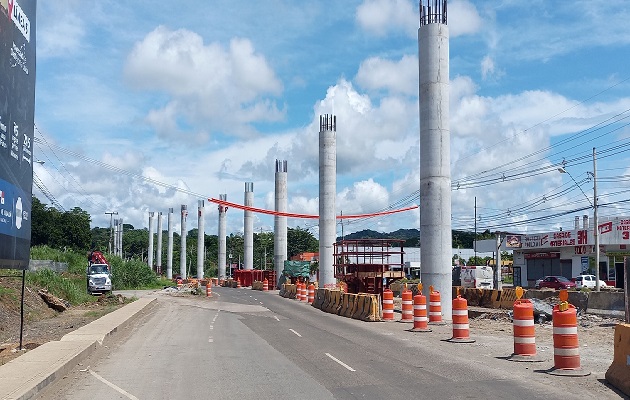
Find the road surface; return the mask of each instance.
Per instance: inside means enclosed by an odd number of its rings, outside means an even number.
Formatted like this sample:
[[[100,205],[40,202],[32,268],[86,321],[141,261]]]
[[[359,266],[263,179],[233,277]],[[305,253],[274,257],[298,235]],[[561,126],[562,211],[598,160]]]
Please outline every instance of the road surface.
[[[280,297],[276,292],[260,292],[246,288],[240,289],[213,287],[214,297],[158,295],[158,303],[150,312],[79,366],[68,376],[44,391],[39,399],[105,400],[114,399],[184,399],[197,398],[230,399],[402,399],[417,398],[454,399],[516,399],[621,398],[617,393],[593,377],[557,377],[544,372],[550,364],[516,363],[501,358],[502,350],[483,340],[470,344],[449,343],[449,326],[435,327],[431,333],[413,333],[407,331],[412,325],[398,322],[368,323],[325,313],[304,303]]]

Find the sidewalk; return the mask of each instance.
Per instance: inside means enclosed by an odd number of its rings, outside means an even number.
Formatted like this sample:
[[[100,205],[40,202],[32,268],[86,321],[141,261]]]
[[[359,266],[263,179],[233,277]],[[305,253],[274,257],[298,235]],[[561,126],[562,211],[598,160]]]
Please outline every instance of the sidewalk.
[[[143,297],[80,328],[64,336],[60,341],[48,342],[30,351],[0,367],[0,400],[23,400],[32,398],[46,387],[65,375],[78,363],[84,359],[101,346],[106,338],[113,334],[119,329],[124,327],[136,317],[140,315],[145,308],[157,300],[155,297]]]

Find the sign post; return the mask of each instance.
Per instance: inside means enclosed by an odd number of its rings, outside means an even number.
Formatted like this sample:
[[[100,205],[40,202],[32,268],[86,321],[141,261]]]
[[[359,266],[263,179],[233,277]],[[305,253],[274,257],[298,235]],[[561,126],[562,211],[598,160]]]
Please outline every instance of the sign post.
[[[34,116],[36,49],[36,0],[0,0],[0,269],[22,269],[22,289],[20,335],[20,350],[22,346],[25,271],[28,267],[30,255],[33,163]]]

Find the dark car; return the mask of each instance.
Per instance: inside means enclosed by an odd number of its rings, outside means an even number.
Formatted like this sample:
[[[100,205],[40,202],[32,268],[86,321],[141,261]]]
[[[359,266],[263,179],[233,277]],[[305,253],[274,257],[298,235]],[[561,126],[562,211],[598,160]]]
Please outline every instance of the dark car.
[[[562,289],[566,289],[575,288],[576,284],[570,280],[565,277],[561,276],[545,276],[541,281],[536,284],[537,289],[543,288]]]

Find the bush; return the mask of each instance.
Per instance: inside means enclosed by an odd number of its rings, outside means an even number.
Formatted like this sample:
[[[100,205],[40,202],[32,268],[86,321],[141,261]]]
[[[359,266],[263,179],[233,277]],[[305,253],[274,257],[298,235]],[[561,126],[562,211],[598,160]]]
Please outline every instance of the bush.
[[[86,277],[68,273],[59,274],[54,271],[46,269],[43,269],[36,272],[29,273],[25,276],[28,282],[34,284],[47,290],[55,296],[65,300],[74,305],[95,301],[97,299],[87,293],[86,286]]]
[[[113,283],[115,290],[155,288],[158,284],[158,280],[154,272],[149,268],[147,264],[137,260],[133,260],[124,262],[118,258],[110,261],[111,268],[112,268]]]

